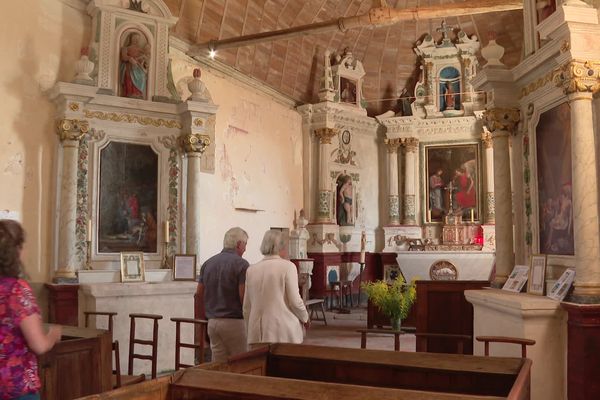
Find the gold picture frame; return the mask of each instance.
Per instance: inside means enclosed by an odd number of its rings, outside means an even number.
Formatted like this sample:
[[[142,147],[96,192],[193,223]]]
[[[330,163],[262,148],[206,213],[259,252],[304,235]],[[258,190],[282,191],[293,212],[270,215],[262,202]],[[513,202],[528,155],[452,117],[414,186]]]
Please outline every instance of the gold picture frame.
[[[176,254],[173,260],[173,281],[196,281],[196,255]]]
[[[121,282],[145,282],[144,252],[120,252],[121,270]]]
[[[527,290],[527,293],[538,295],[544,295],[545,278],[546,268],[546,255],[535,254],[531,256],[531,258]]]

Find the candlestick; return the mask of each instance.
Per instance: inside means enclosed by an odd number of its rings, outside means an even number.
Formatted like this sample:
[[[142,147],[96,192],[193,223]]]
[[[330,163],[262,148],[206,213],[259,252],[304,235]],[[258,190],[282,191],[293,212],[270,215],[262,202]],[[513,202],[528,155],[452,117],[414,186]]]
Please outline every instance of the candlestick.
[[[171,240],[169,240],[170,238],[169,225],[169,221],[168,220],[164,222],[164,242],[167,243]]]
[[[91,219],[88,219],[87,224],[87,241],[90,242],[91,242],[92,238],[92,223]]]

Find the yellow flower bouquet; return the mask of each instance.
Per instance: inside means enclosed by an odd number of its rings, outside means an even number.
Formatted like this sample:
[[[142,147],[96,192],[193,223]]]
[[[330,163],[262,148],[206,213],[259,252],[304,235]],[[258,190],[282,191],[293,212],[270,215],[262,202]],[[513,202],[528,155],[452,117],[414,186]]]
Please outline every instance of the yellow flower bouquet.
[[[363,288],[367,294],[371,302],[379,308],[381,312],[388,316],[392,323],[392,329],[399,330],[401,321],[407,317],[416,298],[416,285],[414,279],[410,284],[406,284],[401,275],[390,284],[382,280],[364,283]]]

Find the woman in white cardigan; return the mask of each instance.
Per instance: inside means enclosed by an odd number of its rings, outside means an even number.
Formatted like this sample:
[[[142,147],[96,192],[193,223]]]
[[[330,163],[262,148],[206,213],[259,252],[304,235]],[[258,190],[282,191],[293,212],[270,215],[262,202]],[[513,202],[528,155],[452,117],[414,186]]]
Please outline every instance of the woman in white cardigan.
[[[297,269],[293,263],[280,257],[286,252],[282,232],[277,230],[270,230],[265,233],[260,249],[264,257],[262,261],[252,265],[247,269],[246,276],[245,292],[243,304],[243,313],[247,328],[248,343],[251,349],[262,343],[299,343],[303,341],[304,331],[303,326],[309,328],[309,319],[307,311],[299,292]]]

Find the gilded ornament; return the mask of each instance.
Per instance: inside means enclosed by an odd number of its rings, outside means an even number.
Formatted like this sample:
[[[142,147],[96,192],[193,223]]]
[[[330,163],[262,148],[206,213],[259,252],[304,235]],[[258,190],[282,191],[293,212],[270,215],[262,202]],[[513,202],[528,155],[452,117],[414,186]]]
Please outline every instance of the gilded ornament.
[[[416,152],[418,148],[419,142],[418,138],[410,137],[408,138],[404,138],[403,141],[404,146],[406,152]]]
[[[596,61],[591,61],[573,60],[568,63],[558,68],[554,71],[553,80],[555,84],[563,89],[565,94],[570,94],[580,92],[596,94],[600,89],[600,62]]]
[[[74,112],[78,111],[79,109],[79,104],[77,103],[70,103],[69,106],[70,109]]]
[[[490,132],[493,132],[498,130],[503,131],[507,131],[511,133],[514,133],[518,123],[520,120],[520,112],[518,109],[498,108],[493,108],[491,109],[486,109],[484,113],[484,120],[487,127]]]
[[[109,120],[115,122],[137,123],[141,125],[148,126],[172,128],[182,129],[182,124],[176,120],[170,120],[159,118],[144,117],[132,114],[118,113],[107,113],[96,111],[85,110],[84,115],[88,118],[104,120]]]
[[[199,127],[203,126],[204,125],[204,121],[202,119],[198,118],[195,118],[193,122],[194,126]]]
[[[482,133],[481,138],[484,148],[492,148],[492,135],[488,132],[486,131]]]
[[[186,153],[203,153],[206,149],[211,143],[210,137],[206,135],[194,134],[187,134],[179,137],[180,144]]]
[[[552,82],[553,82],[555,71],[551,71],[544,76],[529,84],[521,89],[520,99],[521,98],[525,97]]]
[[[331,144],[331,139],[335,136],[339,134],[339,129],[331,128],[326,128],[321,128],[314,131],[316,137],[320,139],[320,143],[323,144]]]
[[[401,140],[400,138],[396,138],[394,139],[384,139],[384,142],[387,146],[389,154],[390,153],[397,153],[398,149],[401,144]]]
[[[89,130],[89,124],[86,120],[68,119],[63,119],[58,121],[57,122],[57,133],[61,141],[69,140],[74,141],[79,141]]]

